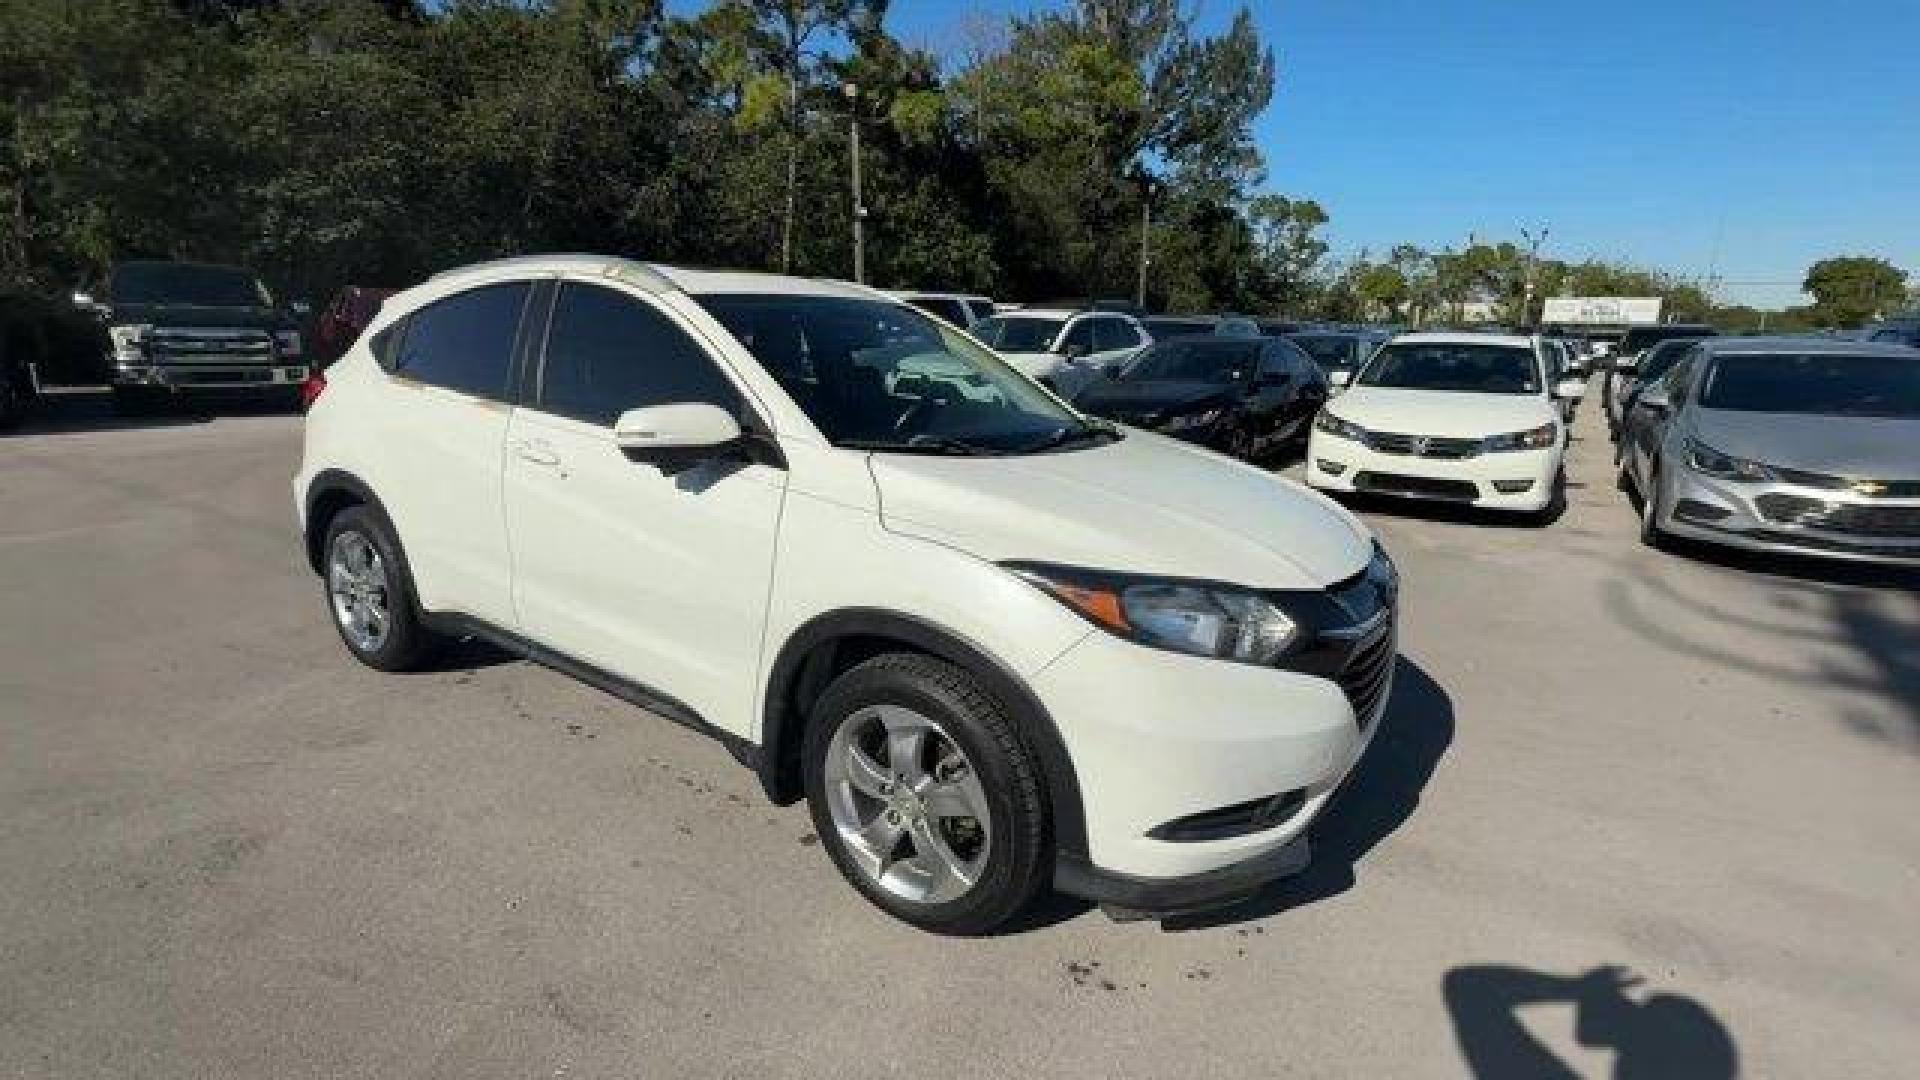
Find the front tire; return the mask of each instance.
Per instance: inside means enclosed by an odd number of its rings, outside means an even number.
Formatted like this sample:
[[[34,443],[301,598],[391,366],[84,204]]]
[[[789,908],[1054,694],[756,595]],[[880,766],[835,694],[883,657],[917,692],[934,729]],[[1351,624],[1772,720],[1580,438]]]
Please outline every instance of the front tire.
[[[323,551],[323,583],[328,610],[344,644],[354,657],[371,668],[391,672],[417,669],[440,642],[421,622],[415,592],[397,539],[384,517],[362,504],[341,510],[328,524]]]
[[[1003,707],[965,670],[922,654],[894,653],[873,657],[841,675],[826,689],[812,711],[802,754],[805,785],[815,829],[842,875],[871,902],[900,920],[933,932],[960,935],[985,934],[999,927],[1029,905],[1050,874],[1047,820],[1037,763],[1019,740]]]
[[[1641,494],[1640,505],[1640,524],[1639,537],[1642,544],[1656,550],[1666,550],[1669,545],[1669,537],[1660,524],[1661,485],[1658,464],[1649,467],[1648,480]]]

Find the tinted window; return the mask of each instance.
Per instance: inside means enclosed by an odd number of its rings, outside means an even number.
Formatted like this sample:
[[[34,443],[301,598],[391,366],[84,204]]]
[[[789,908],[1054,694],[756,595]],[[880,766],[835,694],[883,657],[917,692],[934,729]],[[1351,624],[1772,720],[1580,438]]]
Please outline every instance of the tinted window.
[[[986,300],[968,300],[967,305],[976,320],[980,320],[992,317],[995,313],[993,302]]]
[[[1642,357],[1633,377],[1644,383],[1658,378],[1668,370],[1700,339],[1696,337],[1672,339],[1659,343],[1648,350]]]
[[[1049,348],[1063,325],[1063,320],[1050,318],[999,316],[985,320],[973,328],[973,333],[988,345],[1005,352],[1043,352]]]
[[[1312,361],[1301,349],[1287,341],[1277,340],[1268,343],[1262,351],[1261,372],[1269,377],[1298,377],[1312,366]]]
[[[566,282],[561,288],[547,337],[540,400],[542,410],[609,427],[621,413],[634,408],[678,402],[707,402],[737,413],[739,395],[699,345],[662,313],[631,297],[600,286]]]
[[[528,282],[517,282],[485,286],[450,296],[412,313],[401,342],[396,367],[409,378],[470,394],[495,398],[504,397],[520,317],[529,288]]]
[[[1070,326],[1062,344],[1063,350],[1076,350],[1084,352],[1094,351],[1094,330],[1097,323],[1106,320],[1083,319]]]
[[[1920,365],[1911,357],[1813,353],[1722,356],[1714,360],[1701,388],[1700,403],[1703,408],[1756,412],[1879,417],[1920,417]]]
[[[1439,391],[1501,394],[1533,394],[1541,392],[1539,364],[1531,348],[1467,342],[1400,341],[1389,344],[1376,353],[1359,378],[1360,385]]]
[[[1669,324],[1665,325],[1629,327],[1622,339],[1620,349],[1626,352],[1637,352],[1655,343],[1674,338],[1686,337],[1697,338],[1716,335],[1711,327],[1700,325]]]
[[[942,297],[914,296],[908,298],[909,303],[927,313],[943,319],[956,326],[965,327],[971,323],[966,305],[957,299]]]
[[[1327,371],[1349,369],[1357,364],[1356,347],[1359,343],[1358,339],[1341,335],[1298,335],[1288,338],[1306,352],[1318,366]]]
[[[1143,350],[1123,374],[1124,381],[1192,381],[1222,383],[1244,379],[1259,361],[1263,349],[1259,341],[1252,340],[1188,337],[1155,343]]]
[[[1098,352],[1107,352],[1134,348],[1141,344],[1141,339],[1132,326],[1123,320],[1117,319],[1095,319],[1096,327],[1094,333],[1094,350]]]

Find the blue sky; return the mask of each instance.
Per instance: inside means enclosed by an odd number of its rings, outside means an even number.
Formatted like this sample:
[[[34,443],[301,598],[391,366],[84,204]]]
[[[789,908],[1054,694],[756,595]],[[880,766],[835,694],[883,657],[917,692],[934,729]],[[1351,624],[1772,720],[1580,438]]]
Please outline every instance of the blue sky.
[[[1430,245],[1464,242],[1469,234],[1514,239],[1520,226],[1549,225],[1548,255],[1618,257],[1694,274],[1718,273],[1730,298],[1784,304],[1812,260],[1840,253],[1883,255],[1920,277],[1920,0],[1588,0],[1254,0],[1250,5],[1281,72],[1273,102],[1256,127],[1275,191],[1318,199],[1328,210],[1336,254],[1408,240]],[[952,47],[966,17],[1043,9],[1047,0],[895,0],[890,21],[895,34],[938,53]],[[1224,24],[1239,4],[1198,0],[1202,26]]]

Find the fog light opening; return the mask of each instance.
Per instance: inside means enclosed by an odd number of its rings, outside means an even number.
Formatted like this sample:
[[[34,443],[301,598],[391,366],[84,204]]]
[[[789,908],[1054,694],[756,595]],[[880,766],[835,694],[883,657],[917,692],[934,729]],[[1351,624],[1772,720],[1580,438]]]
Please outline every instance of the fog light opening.
[[[1347,467],[1344,463],[1319,458],[1315,458],[1315,463],[1318,468],[1328,474],[1337,476],[1343,474]]]
[[[1498,492],[1505,494],[1516,494],[1525,492],[1535,487],[1535,481],[1531,479],[1524,479],[1520,480],[1493,480],[1493,485]]]

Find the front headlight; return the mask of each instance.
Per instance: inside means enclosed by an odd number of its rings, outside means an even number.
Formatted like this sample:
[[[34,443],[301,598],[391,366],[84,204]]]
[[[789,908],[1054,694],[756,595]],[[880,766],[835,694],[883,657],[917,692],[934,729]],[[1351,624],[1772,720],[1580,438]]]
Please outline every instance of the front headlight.
[[[1696,471],[1716,478],[1746,482],[1767,482],[1776,479],[1774,471],[1765,464],[1722,453],[1695,440],[1689,439],[1687,443],[1687,463]]]
[[[296,358],[300,356],[302,351],[302,342],[298,330],[289,330],[274,331],[274,340],[279,355],[289,358]]]
[[[1341,438],[1363,443],[1367,441],[1368,435],[1367,430],[1358,425],[1337,417],[1324,407],[1316,416],[1313,426],[1318,430]]]
[[[138,363],[142,356],[142,345],[152,328],[146,324],[110,326],[107,331],[116,361],[127,363]]]
[[[1047,564],[1011,563],[1006,566],[1094,624],[1115,635],[1150,647],[1265,666],[1282,657],[1298,636],[1298,625],[1263,595],[1252,590],[1217,583],[1122,575]]]
[[[1213,407],[1201,411],[1171,416],[1166,419],[1162,425],[1163,430],[1186,430],[1208,426],[1216,422],[1222,416],[1223,408]]]
[[[1483,442],[1483,452],[1512,452],[1553,447],[1558,439],[1558,427],[1550,422],[1538,427],[1524,431],[1491,436]]]

